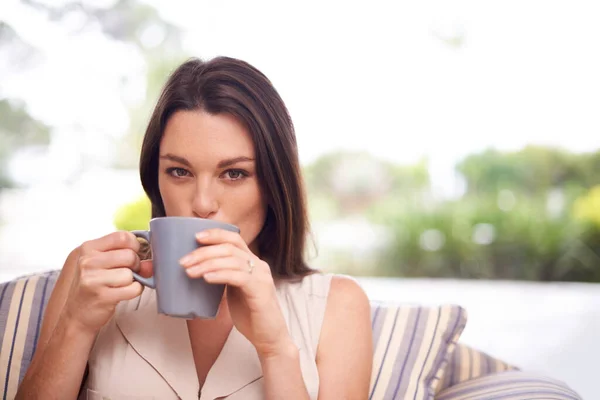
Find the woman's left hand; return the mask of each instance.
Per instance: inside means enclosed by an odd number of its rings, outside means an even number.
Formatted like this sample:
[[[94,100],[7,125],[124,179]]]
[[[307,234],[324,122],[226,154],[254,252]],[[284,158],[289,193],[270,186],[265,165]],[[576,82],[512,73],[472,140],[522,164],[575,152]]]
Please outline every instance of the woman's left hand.
[[[180,260],[188,275],[193,278],[204,278],[207,283],[227,285],[227,302],[232,320],[237,329],[256,347],[259,356],[266,357],[288,351],[293,344],[277,298],[274,282],[269,265],[252,253],[241,236],[237,233],[221,229],[209,229],[196,235],[197,240],[202,246]]]

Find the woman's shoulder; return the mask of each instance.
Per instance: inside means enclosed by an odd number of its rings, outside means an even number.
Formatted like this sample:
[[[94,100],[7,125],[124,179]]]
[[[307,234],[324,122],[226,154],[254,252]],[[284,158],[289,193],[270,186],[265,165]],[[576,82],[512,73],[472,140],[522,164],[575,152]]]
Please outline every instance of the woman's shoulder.
[[[362,317],[370,313],[370,305],[365,293],[355,278],[345,275],[329,273],[316,272],[295,280],[279,280],[276,285],[279,299],[287,322],[293,336],[309,338],[311,342],[309,347],[316,352],[321,334],[321,329],[326,320],[329,325],[337,326],[340,316],[354,318],[356,312]],[[301,335],[297,332],[305,332]]]
[[[283,292],[326,299],[331,296],[338,298],[342,298],[358,296],[364,296],[364,291],[356,279],[350,276],[336,273],[325,273],[320,271],[316,271],[303,277],[292,279],[279,279],[276,285],[279,292]]]
[[[284,285],[287,292],[287,297],[305,298],[311,307],[318,305],[330,315],[336,315],[339,310],[346,309],[362,310],[370,312],[370,302],[366,293],[358,281],[352,276],[334,273],[328,273],[317,272],[308,275],[295,282],[290,282]]]
[[[290,295],[314,296],[327,298],[330,288],[331,282],[335,275],[330,273],[324,273],[319,271],[315,271],[307,275],[301,277],[287,278],[281,278],[276,280],[276,287],[278,292]]]
[[[337,275],[331,278],[327,309],[328,313],[337,315],[338,311],[343,309],[356,310],[362,310],[370,313],[370,302],[366,293],[360,284],[355,278],[345,275]]]

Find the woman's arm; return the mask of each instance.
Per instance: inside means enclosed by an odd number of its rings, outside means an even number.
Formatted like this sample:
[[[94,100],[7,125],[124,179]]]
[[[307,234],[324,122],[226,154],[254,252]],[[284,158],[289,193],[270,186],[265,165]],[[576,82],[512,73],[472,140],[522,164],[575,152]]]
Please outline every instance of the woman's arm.
[[[69,255],[51,296],[44,318],[40,340],[31,363],[17,393],[16,399],[75,399],[79,392],[90,352],[97,334],[101,328],[112,316],[118,303],[138,296],[142,290],[141,284],[133,281],[132,269],[139,270],[140,262],[136,252],[139,248],[139,244],[134,235],[128,232],[117,232],[85,243]]]
[[[58,278],[50,297],[45,311],[43,316],[43,320],[40,331],[40,334],[36,349],[36,353],[43,352],[46,345],[49,341],[56,326],[68,295],[69,289],[73,281],[77,266],[77,261],[80,254],[80,247],[76,247],[68,256]]]
[[[276,350],[269,354],[259,354],[264,379],[266,399],[310,400],[306,387],[301,370],[299,354],[299,350],[290,339],[288,344],[282,344],[280,350]]]
[[[80,251],[79,247],[70,253],[64,265],[48,302],[41,327],[39,340],[31,363],[17,394],[16,399],[42,399],[75,398],[79,390],[87,362],[85,355],[89,353],[94,339],[78,333],[74,325],[64,317],[61,321],[62,311],[75,275]]]
[[[371,375],[373,353],[370,303],[362,288],[353,280],[341,277],[333,277],[317,352],[317,365],[320,379],[319,400],[342,399],[367,400]]]
[[[89,354],[96,336],[90,333],[81,332],[77,325],[66,318],[56,322],[56,328],[52,333],[42,350],[37,350],[30,366],[17,394],[16,399],[73,399],[77,398],[82,382]]]

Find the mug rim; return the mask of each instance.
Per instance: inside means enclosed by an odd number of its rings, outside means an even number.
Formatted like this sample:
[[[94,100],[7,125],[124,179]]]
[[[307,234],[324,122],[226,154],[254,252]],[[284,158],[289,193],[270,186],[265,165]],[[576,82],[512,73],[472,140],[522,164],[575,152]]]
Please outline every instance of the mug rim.
[[[168,219],[172,220],[176,219],[177,220],[200,220],[207,221],[209,222],[227,226],[234,229],[239,232],[241,230],[238,226],[228,223],[216,220],[203,218],[199,217],[195,217],[175,216],[165,216],[161,217],[157,217],[150,219],[149,223],[153,223],[151,222],[155,221]]]

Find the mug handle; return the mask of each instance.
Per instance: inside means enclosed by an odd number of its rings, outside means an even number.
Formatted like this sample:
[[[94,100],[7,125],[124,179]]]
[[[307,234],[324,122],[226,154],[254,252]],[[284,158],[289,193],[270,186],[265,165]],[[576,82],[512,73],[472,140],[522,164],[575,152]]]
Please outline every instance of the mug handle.
[[[149,278],[145,278],[141,276],[137,273],[132,271],[134,280],[138,281],[140,283],[145,286],[155,289],[155,281],[154,276]],[[145,239],[150,244],[150,231],[146,230],[135,230],[131,232],[137,237]]]

